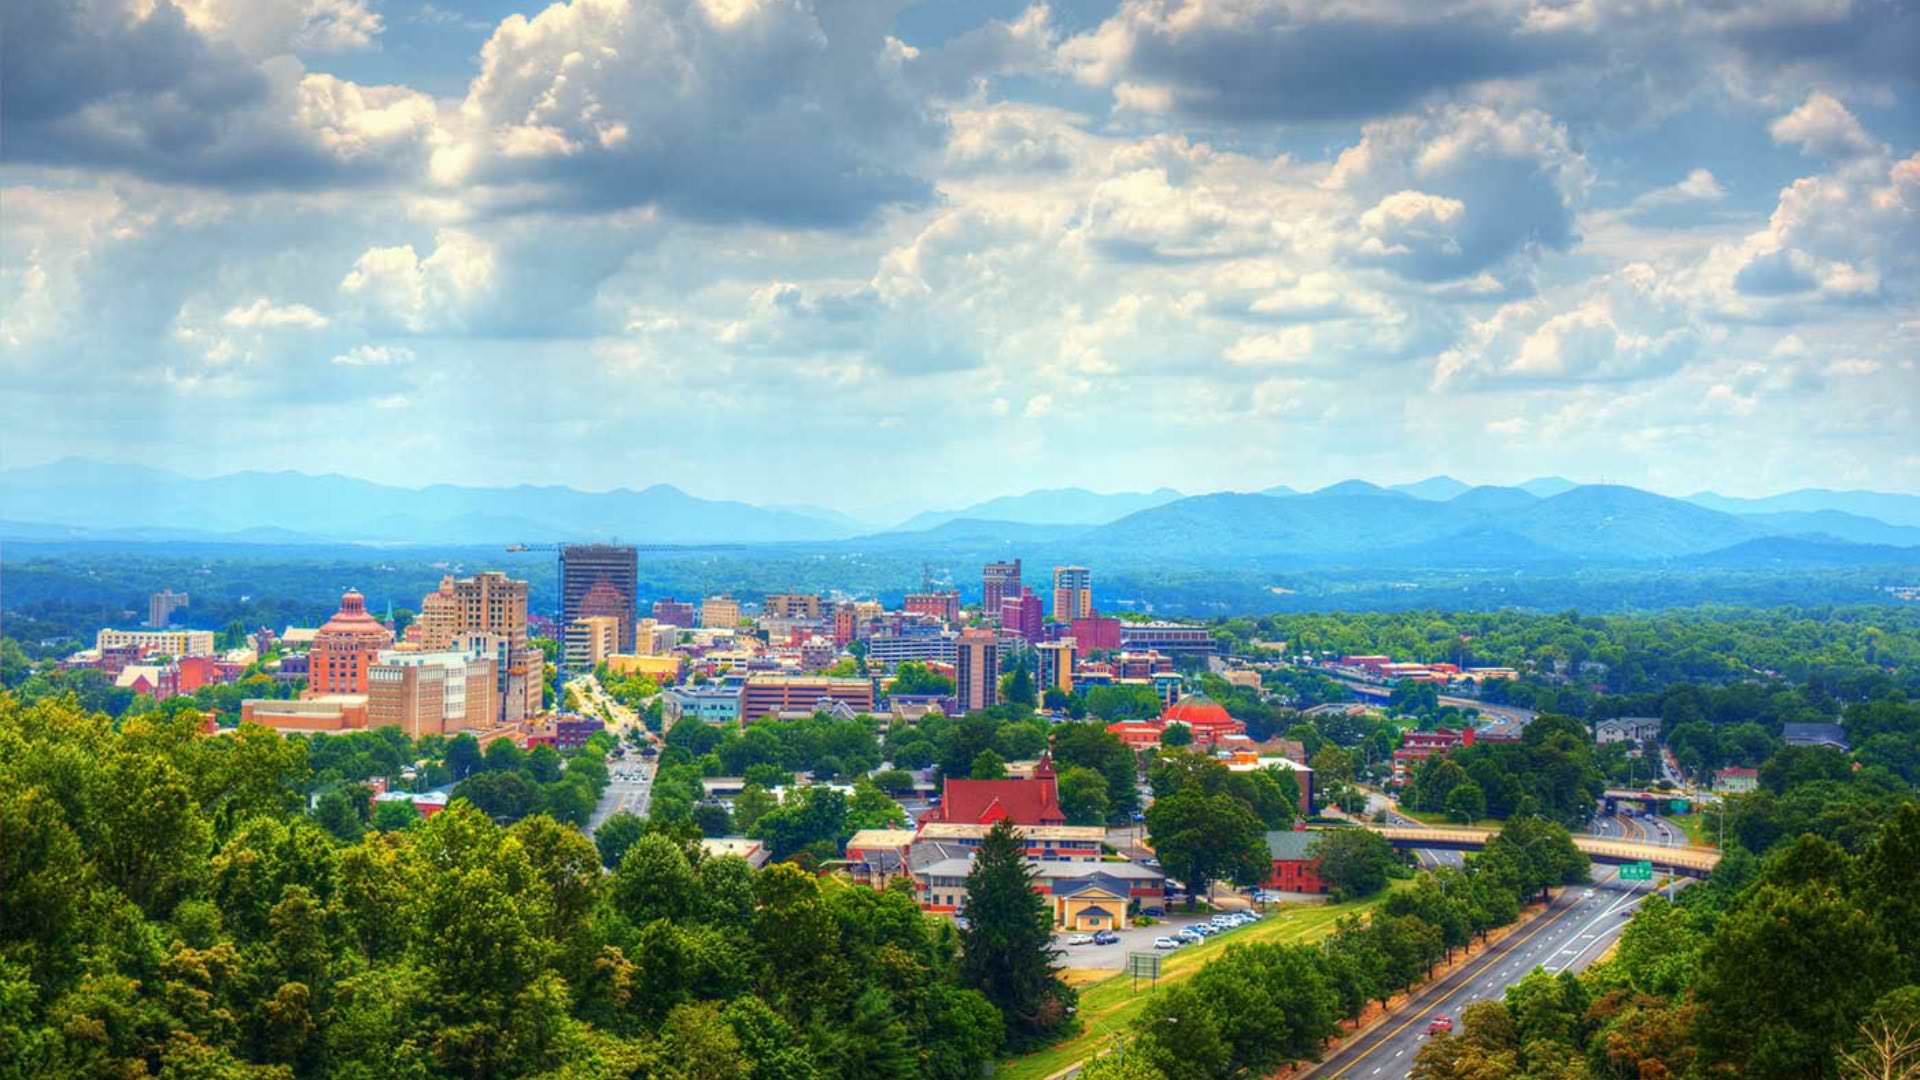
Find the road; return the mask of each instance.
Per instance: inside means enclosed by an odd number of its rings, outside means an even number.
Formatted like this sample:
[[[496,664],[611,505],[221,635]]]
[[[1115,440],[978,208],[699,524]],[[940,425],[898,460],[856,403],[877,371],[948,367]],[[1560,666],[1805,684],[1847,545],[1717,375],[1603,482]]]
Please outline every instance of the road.
[[[611,779],[589,819],[585,832],[590,837],[609,816],[624,811],[645,818],[648,814],[657,759],[644,757],[630,750],[625,759],[615,758],[609,761]],[[567,684],[598,712],[601,706],[615,719],[610,731],[625,745],[629,745],[629,736],[633,731],[646,732],[636,713],[610,696],[591,674],[575,678]]]
[[[1416,993],[1414,999],[1376,1029],[1335,1054],[1310,1075],[1327,1080],[1348,1076],[1357,1080],[1397,1080],[1408,1076],[1433,1016],[1445,1015],[1458,1022],[1462,1008],[1475,1001],[1497,998],[1537,966],[1554,975],[1564,970],[1581,971],[1602,955],[1629,922],[1629,916],[1649,893],[1650,882],[1618,882],[1615,870],[1606,869],[1603,880],[1590,887],[1569,887],[1543,912],[1459,970]]]
[[[1657,815],[1642,818],[1624,814],[1612,815],[1597,814],[1589,824],[1588,831],[1593,835],[1666,846],[1684,846],[1688,841],[1684,829],[1674,822]]]
[[[1386,796],[1370,791],[1368,795],[1367,814],[1385,811],[1388,823],[1399,826],[1422,828],[1429,827],[1424,823],[1400,813],[1395,803]],[[1446,865],[1461,869],[1464,865],[1464,856],[1462,852],[1441,850],[1415,849],[1415,859],[1423,869]]]

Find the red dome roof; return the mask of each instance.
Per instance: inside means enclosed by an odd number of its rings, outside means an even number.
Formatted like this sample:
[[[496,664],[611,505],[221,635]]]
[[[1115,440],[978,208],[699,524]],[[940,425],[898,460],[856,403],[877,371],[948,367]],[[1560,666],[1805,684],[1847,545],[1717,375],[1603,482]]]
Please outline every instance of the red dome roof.
[[[345,633],[372,633],[390,635],[385,626],[366,612],[363,594],[349,589],[342,597],[340,609],[321,627],[320,632],[329,636]]]
[[[1237,723],[1223,707],[1209,699],[1197,696],[1184,699],[1168,707],[1162,714],[1162,722],[1181,722],[1195,728],[1229,726]]]

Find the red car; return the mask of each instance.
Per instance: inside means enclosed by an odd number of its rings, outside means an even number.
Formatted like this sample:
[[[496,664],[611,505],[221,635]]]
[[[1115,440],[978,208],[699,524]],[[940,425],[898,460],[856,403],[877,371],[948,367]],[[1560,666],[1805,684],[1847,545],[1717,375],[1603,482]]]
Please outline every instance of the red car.
[[[1427,1035],[1449,1034],[1453,1028],[1453,1021],[1449,1016],[1442,1014],[1432,1018],[1427,1029]]]

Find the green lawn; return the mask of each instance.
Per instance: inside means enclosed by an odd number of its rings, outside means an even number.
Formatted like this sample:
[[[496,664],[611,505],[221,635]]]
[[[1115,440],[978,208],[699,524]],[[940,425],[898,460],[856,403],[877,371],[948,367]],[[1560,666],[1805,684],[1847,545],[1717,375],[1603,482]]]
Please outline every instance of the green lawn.
[[[1136,995],[1131,977],[1121,973],[1081,989],[1078,1010],[1084,1028],[1078,1036],[1040,1051],[1002,1062],[994,1076],[1008,1080],[1039,1080],[1105,1050],[1114,1036],[1126,1030],[1153,992],[1145,981]],[[1282,943],[1311,943],[1329,935],[1340,917],[1371,909],[1384,899],[1385,892],[1367,900],[1341,904],[1287,905],[1253,925],[1219,934],[1201,943],[1186,946],[1168,953],[1162,965],[1161,987],[1192,974],[1233,943],[1272,941]],[[1403,882],[1392,882],[1390,888],[1403,887]]]
[[[1435,827],[1466,827],[1499,830],[1504,823],[1499,819],[1484,818],[1465,824],[1456,821],[1449,815],[1443,812],[1414,811],[1401,807],[1397,810],[1402,815]]]
[[[1678,816],[1668,816],[1667,820],[1672,821],[1680,825],[1685,831],[1690,843],[1696,846],[1717,847],[1717,837],[1707,835],[1704,815],[1697,812]]]

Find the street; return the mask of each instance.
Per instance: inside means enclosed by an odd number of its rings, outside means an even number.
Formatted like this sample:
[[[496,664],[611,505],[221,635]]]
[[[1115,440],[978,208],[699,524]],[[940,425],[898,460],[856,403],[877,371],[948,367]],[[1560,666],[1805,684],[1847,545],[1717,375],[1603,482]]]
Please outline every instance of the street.
[[[657,766],[657,759],[644,757],[630,748],[625,759],[615,757],[609,761],[610,781],[589,819],[585,831],[589,838],[608,817],[623,811],[645,818],[649,811],[653,777]],[[637,714],[608,694],[594,677],[589,674],[577,677],[566,684],[597,712],[603,709],[615,719],[609,730],[625,746],[631,747],[629,733],[645,730]]]
[[[1459,970],[1416,993],[1413,1001],[1373,1031],[1332,1056],[1309,1075],[1326,1078],[1351,1077],[1369,1080],[1407,1077],[1433,1017],[1444,1014],[1458,1023],[1461,1009],[1475,1001],[1496,999],[1537,966],[1551,974],[1584,970],[1616,940],[1640,902],[1649,894],[1649,883],[1618,881],[1616,870],[1604,870],[1605,880],[1590,886],[1568,886],[1548,909]]]
[[[1397,826],[1424,828],[1428,826],[1424,823],[1400,813],[1396,804],[1386,796],[1370,791],[1368,795],[1367,814],[1385,811],[1388,823]],[[1421,869],[1429,869],[1444,865],[1459,868],[1464,867],[1464,854],[1456,851],[1415,849],[1414,854]]]

